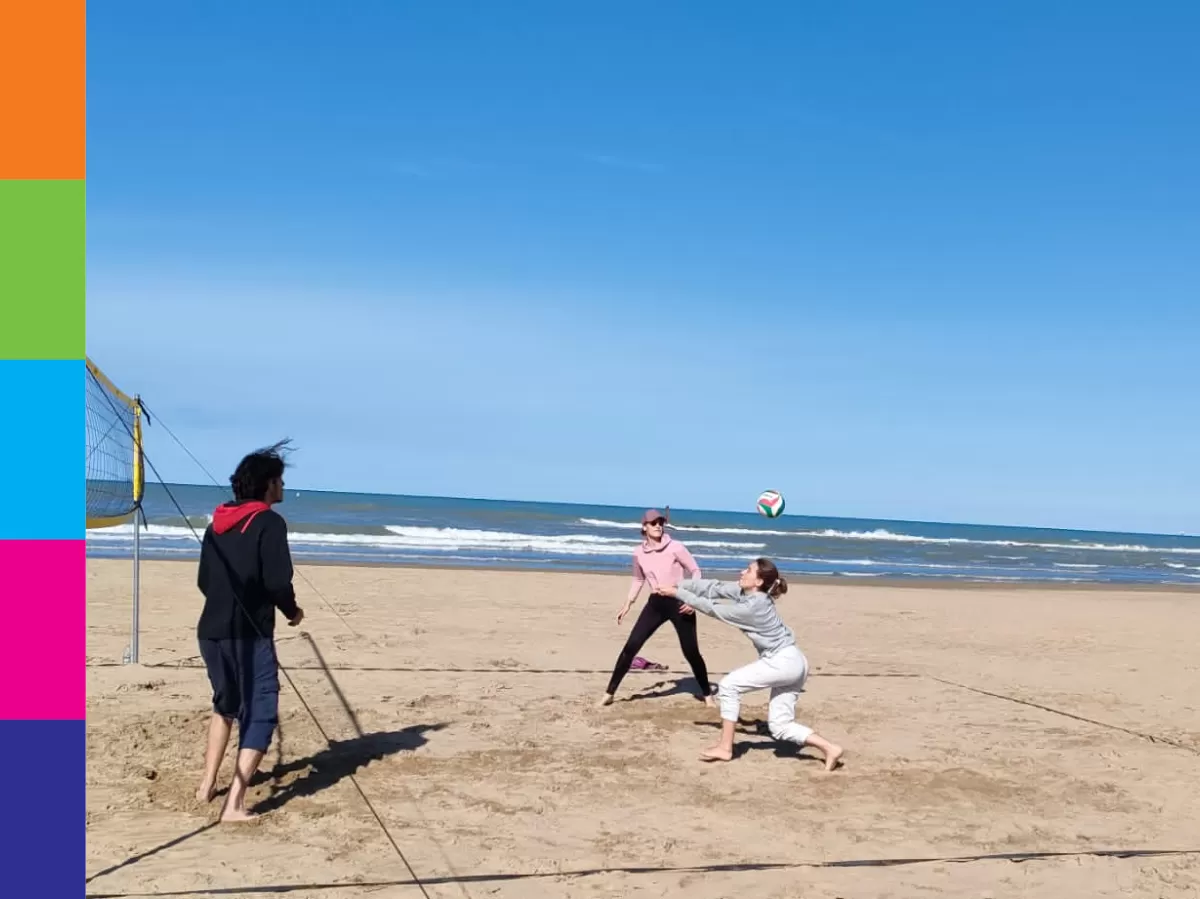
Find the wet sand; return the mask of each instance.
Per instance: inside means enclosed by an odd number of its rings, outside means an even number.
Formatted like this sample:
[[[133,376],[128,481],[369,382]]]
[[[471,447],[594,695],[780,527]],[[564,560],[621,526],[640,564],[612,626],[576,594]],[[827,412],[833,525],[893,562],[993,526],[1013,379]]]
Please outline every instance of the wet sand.
[[[707,766],[696,757],[717,735],[718,715],[692,698],[693,683],[669,625],[642,652],[671,670],[629,674],[613,707],[593,708],[631,622],[614,624],[626,582],[606,575],[321,566],[300,568],[338,613],[298,579],[304,634],[279,623],[279,655],[319,723],[283,679],[280,735],[250,796],[264,816],[253,825],[213,825],[221,805],[196,802],[210,695],[193,636],[200,604],[193,563],[143,563],[141,665],[121,666],[130,622],[131,563],[89,560],[88,895],[332,897],[421,896],[405,859],[432,897],[754,896],[1196,896],[1200,886],[1200,807],[1194,788],[1200,766],[1200,596],[1194,592],[910,587],[796,582],[780,605],[814,668],[797,717],[846,747],[845,767],[829,775],[815,750],[792,751],[760,732],[767,696],[748,697],[734,763]],[[701,645],[714,676],[753,659],[750,642],[727,626],[700,618]],[[1198,854],[1123,858],[1089,855],[1110,850],[1196,850]],[[1036,856],[1020,864],[995,855]]]

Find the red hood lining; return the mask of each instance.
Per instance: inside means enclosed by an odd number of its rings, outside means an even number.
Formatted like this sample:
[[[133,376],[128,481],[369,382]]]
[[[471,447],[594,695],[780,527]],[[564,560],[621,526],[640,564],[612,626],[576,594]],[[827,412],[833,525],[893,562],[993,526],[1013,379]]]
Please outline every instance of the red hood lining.
[[[269,504],[259,501],[249,501],[240,503],[228,503],[218,506],[213,512],[213,528],[215,533],[222,534],[232,530],[237,524],[245,519],[245,523],[240,530],[244,533],[255,516],[270,508]]]

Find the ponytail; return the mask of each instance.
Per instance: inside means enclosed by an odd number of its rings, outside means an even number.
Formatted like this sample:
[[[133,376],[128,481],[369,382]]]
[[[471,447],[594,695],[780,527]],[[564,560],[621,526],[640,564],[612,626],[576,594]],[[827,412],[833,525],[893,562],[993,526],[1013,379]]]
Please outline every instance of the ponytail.
[[[755,560],[758,576],[762,582],[764,591],[772,600],[786,593],[788,588],[786,579],[781,576],[775,564],[769,558],[761,557]]]

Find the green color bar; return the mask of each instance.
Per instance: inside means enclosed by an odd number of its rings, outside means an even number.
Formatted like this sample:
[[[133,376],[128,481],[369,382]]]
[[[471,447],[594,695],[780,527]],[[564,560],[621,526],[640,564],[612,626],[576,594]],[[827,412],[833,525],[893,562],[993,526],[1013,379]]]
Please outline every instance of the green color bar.
[[[84,359],[85,352],[86,296],[86,185],[84,180],[0,180],[0,359]]]

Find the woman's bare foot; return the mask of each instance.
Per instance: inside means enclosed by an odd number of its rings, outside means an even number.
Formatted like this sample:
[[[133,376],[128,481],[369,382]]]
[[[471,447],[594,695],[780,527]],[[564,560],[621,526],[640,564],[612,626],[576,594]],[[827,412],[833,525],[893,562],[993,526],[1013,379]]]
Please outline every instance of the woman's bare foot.
[[[840,764],[840,760],[844,753],[844,749],[840,746],[832,743],[817,734],[813,733],[805,740],[805,745],[811,745],[822,751],[825,757],[825,771],[832,771]]]
[[[843,748],[835,744],[831,744],[831,748],[826,754],[825,767],[826,771],[833,771],[841,764],[840,760],[844,752]]]
[[[732,750],[720,744],[717,744],[701,753],[699,758],[704,761],[732,761]]]
[[[206,804],[211,803],[216,793],[215,784],[202,784],[195,793],[197,801]]]
[[[701,753],[699,757],[704,761],[731,761],[733,757],[733,751],[735,727],[736,722],[723,719],[721,737],[718,743]]]
[[[596,704],[598,708],[607,706],[612,704],[614,700],[614,696],[611,694],[604,694],[602,698]]]

